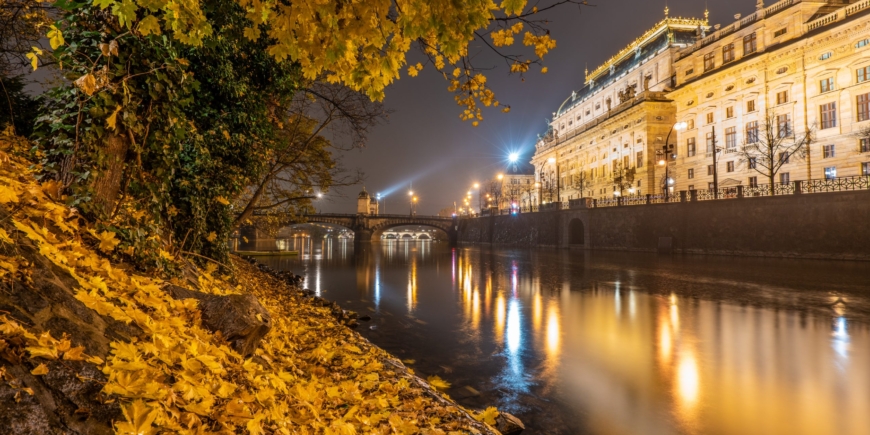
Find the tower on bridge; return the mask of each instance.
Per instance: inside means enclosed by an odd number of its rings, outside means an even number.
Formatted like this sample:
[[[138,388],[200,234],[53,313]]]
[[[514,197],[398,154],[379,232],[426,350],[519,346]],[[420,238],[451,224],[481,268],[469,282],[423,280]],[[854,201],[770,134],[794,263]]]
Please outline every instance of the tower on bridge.
[[[375,216],[379,214],[378,205],[379,207],[378,201],[374,198],[366,191],[365,186],[358,196],[358,201],[357,212],[358,214]]]

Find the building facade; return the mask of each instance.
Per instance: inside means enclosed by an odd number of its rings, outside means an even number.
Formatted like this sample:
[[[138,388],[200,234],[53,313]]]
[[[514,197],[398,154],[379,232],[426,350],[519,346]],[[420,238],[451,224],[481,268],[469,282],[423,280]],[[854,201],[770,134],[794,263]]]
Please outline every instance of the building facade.
[[[514,208],[521,210],[528,209],[537,204],[538,190],[536,183],[535,169],[531,164],[518,162],[511,164],[491,179],[486,181],[481,185],[479,195],[479,204],[470,204],[473,208],[478,206],[482,209],[491,208],[505,209]]]
[[[366,190],[363,186],[363,190],[359,193],[358,198],[357,214],[368,215],[374,216],[379,215],[379,204],[376,198],[371,197],[371,196]]]
[[[587,76],[585,88],[573,94],[555,114],[547,133],[538,141],[532,163],[541,186],[556,186],[561,202],[580,197],[609,198],[621,195],[658,194],[711,188],[714,183],[719,187],[765,185],[772,177],[776,183],[870,174],[870,31],[870,0],[784,0],[766,7],[760,0],[754,13],[746,17],[735,15],[734,22],[724,28],[698,19],[667,18]],[[773,162],[764,162],[750,151],[770,147]],[[774,138],[766,141],[765,130]]]

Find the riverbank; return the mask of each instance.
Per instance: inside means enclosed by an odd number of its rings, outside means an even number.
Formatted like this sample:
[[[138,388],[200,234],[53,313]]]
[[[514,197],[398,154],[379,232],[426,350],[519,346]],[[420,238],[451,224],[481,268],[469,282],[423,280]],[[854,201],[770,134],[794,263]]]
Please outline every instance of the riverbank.
[[[335,318],[332,307],[317,301],[287,282],[268,275],[236,257],[228,270],[211,263],[202,269],[182,256],[165,253],[183,272],[170,280],[136,271],[115,252],[114,233],[97,231],[58,197],[56,185],[38,183],[26,168],[26,162],[5,156],[0,162],[0,387],[0,425],[11,434],[233,433],[424,434],[472,433],[498,434],[486,421],[494,423],[495,409],[474,416],[434,388],[444,381],[437,378],[423,380],[382,349],[371,344]]]

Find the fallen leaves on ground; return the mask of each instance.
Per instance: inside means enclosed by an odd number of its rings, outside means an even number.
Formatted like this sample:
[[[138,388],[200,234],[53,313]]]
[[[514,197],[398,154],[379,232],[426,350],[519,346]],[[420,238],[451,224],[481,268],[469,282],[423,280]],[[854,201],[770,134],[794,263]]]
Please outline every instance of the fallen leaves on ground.
[[[236,285],[214,277],[214,268],[198,271],[198,291],[221,295],[251,292],[272,313],[273,327],[252,357],[244,358],[217,335],[203,328],[195,300],[174,300],[160,288],[168,282],[156,277],[140,275],[118,267],[97,252],[112,252],[117,244],[114,232],[80,228],[70,209],[51,198],[57,186],[35,182],[25,162],[13,160],[0,165],[0,199],[10,216],[2,225],[4,244],[26,237],[53,264],[69,273],[79,283],[76,298],[97,313],[140,328],[144,333],[132,342],[114,341],[106,358],[87,355],[83,347],[72,347],[67,338],[53,339],[48,332],[35,334],[3,316],[0,320],[0,341],[13,336],[23,340],[31,360],[83,360],[99,365],[108,379],[102,393],[119,398],[126,421],[116,423],[116,433],[221,433],[284,434],[309,433],[336,434],[435,434],[494,433],[490,428],[474,421],[468,413],[415,378],[394,358],[333,319],[329,308],[315,306],[286,284],[263,274],[246,262],[236,261]],[[0,257],[2,280],[32,266],[10,257]],[[429,384],[441,390],[451,385],[437,376],[429,378]],[[39,363],[32,373],[47,374],[47,367]],[[85,229],[97,240],[82,238]]]

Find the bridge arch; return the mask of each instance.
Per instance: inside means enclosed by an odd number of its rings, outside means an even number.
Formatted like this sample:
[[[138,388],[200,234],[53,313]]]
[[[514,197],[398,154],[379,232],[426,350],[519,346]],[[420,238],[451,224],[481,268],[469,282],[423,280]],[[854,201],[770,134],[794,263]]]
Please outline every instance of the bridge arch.
[[[456,224],[453,217],[396,215],[367,215],[359,214],[355,215],[345,214],[311,214],[305,216],[308,223],[323,223],[346,227],[352,230],[355,235],[355,242],[367,242],[372,240],[373,236],[379,236],[382,232],[394,227],[403,226],[422,226],[434,228],[444,231],[451,243],[456,243],[457,237]]]
[[[578,218],[574,218],[570,220],[568,227],[569,245],[584,245],[586,237],[585,232],[585,226],[582,220]]]

